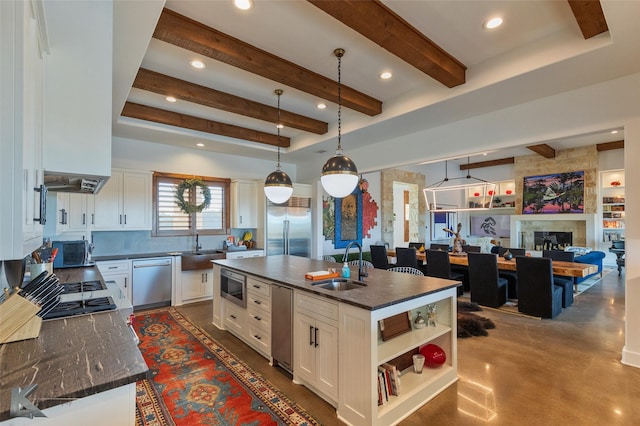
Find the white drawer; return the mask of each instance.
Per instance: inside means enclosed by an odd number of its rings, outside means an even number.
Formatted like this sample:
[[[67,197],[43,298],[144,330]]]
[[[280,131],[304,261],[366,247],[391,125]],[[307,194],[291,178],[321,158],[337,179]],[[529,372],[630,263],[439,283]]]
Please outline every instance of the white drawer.
[[[237,306],[231,302],[225,300],[224,303],[225,313],[224,320],[224,324],[230,331],[234,332],[239,335],[242,335],[244,327],[245,310]]]
[[[271,332],[271,317],[270,313],[256,306],[250,305],[247,310],[247,325],[259,328],[266,332]]]
[[[247,283],[247,288],[249,293],[254,293],[254,294],[269,298],[271,295],[270,288],[270,284],[254,278],[248,276]]]
[[[248,326],[248,335],[247,337],[250,343],[257,351],[262,353],[266,356],[271,357],[271,335],[260,328],[251,326]]]
[[[126,272],[130,271],[131,260],[119,260],[117,261],[102,261],[96,262],[96,266],[97,266],[101,274],[119,273]]]
[[[338,304],[331,302],[326,299],[312,296],[296,291],[295,293],[296,309],[309,312],[313,314],[318,315],[337,321],[338,319]]]
[[[248,292],[247,307],[256,306],[268,312],[271,312],[271,298],[263,296],[259,294]]]

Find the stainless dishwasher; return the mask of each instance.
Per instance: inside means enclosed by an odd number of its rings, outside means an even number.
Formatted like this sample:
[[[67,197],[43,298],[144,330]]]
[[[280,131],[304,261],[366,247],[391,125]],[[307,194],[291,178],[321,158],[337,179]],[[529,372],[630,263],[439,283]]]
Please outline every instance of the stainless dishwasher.
[[[292,338],[293,328],[293,319],[292,314],[293,310],[292,289],[273,284],[271,285],[272,293],[272,356],[274,361],[274,365],[279,365],[289,372],[292,372],[292,364],[293,360],[292,356],[293,350]]]
[[[163,306],[167,306],[171,304],[172,289],[172,258],[154,258],[148,259],[132,260],[133,271],[132,280],[132,303],[135,309],[156,307]]]

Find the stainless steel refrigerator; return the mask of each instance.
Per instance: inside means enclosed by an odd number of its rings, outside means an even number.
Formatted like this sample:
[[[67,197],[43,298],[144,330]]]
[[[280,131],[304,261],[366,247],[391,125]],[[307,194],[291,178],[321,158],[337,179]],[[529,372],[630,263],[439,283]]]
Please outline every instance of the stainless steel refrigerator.
[[[266,256],[275,255],[287,254],[304,257],[311,257],[311,238],[312,232],[311,209],[311,198],[292,196],[286,203],[280,204],[274,204],[267,200],[266,217]]]

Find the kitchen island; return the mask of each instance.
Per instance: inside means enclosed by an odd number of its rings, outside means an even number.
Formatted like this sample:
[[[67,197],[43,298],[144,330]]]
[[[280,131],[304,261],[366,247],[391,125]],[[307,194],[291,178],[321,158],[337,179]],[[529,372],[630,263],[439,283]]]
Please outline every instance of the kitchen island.
[[[43,423],[54,425],[133,425],[135,421],[135,382],[146,378],[148,369],[131,332],[124,319],[118,310],[44,321],[37,338],[0,345],[0,422],[4,425],[33,424],[34,420],[27,418],[10,419],[11,391],[16,388],[37,384],[37,389],[26,398],[47,415]],[[70,282],[103,279],[96,267],[54,270],[62,282]]]
[[[304,385],[336,407],[338,418],[351,425],[387,425],[399,422],[457,380],[456,303],[456,287],[462,284],[456,281],[372,269],[362,283],[349,290],[339,291],[323,288],[313,281],[305,279],[305,273],[341,266],[335,263],[292,256],[272,256],[261,258],[213,261],[213,322],[217,327],[229,330],[271,361],[272,311],[271,287],[283,286],[292,289],[293,353],[293,381]],[[425,368],[422,374],[413,373],[410,356],[429,343],[437,345],[446,353],[446,362],[438,368]],[[402,371],[401,390],[397,396],[383,397],[384,403],[378,406],[378,370],[383,365],[392,364]],[[220,271],[226,269],[246,277],[245,307],[221,296]],[[412,319],[420,312],[426,315],[427,304],[437,308],[437,321],[433,326],[414,328]],[[381,332],[380,327],[385,325],[399,328],[391,337]],[[357,282],[357,267],[351,267],[351,273]]]

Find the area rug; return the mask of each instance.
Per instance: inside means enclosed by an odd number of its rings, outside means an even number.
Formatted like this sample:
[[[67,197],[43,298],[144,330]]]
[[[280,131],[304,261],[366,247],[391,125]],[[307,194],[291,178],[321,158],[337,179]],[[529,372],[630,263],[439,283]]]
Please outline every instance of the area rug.
[[[474,314],[473,312],[483,311],[482,309],[476,302],[458,301],[457,308],[457,338],[466,338],[474,336],[488,336],[487,330],[495,328],[495,324],[491,319]]]
[[[317,421],[270,383],[215,341],[204,331],[192,323],[173,308],[164,308],[137,314],[133,325],[140,339],[139,347],[149,368],[149,380],[137,382],[136,413],[136,426],[173,425],[222,425],[318,425]]]
[[[574,293],[574,297],[579,295],[601,281],[604,277],[616,269],[608,267],[603,267],[602,272],[602,276],[598,275],[593,276],[578,284],[578,288],[576,293]]]

